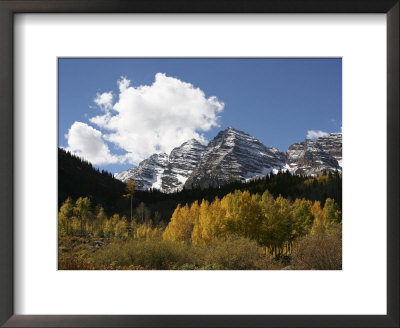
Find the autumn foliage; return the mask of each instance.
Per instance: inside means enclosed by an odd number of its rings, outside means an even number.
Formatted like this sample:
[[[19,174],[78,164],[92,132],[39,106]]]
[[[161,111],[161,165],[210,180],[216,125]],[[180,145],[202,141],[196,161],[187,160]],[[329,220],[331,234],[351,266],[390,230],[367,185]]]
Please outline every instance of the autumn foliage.
[[[163,240],[191,243],[204,246],[236,236],[243,237],[255,241],[261,246],[265,247],[271,254],[280,255],[287,255],[291,253],[294,241],[307,235],[322,235],[341,224],[341,213],[334,201],[328,198],[323,209],[318,201],[313,203],[304,199],[297,199],[292,203],[288,200],[280,196],[275,199],[267,190],[261,196],[257,194],[252,195],[247,191],[236,191],[227,195],[221,199],[217,198],[211,203],[203,200],[200,206],[195,201],[191,206],[177,207],[163,235]]]
[[[92,207],[89,199],[80,197],[74,202],[68,197],[61,207],[58,218],[59,237],[64,250],[60,254],[59,268],[64,268],[123,269],[273,269],[287,267],[294,269],[341,269],[341,227],[342,215],[339,207],[333,199],[327,198],[322,207],[320,202],[303,199],[290,200],[281,196],[275,197],[267,190],[261,194],[251,194],[247,191],[237,190],[221,198],[217,197],[212,201],[203,200],[177,206],[167,226],[160,224],[154,224],[148,214],[144,220],[144,209],[137,208],[131,219],[115,214],[108,217],[101,206]],[[74,245],[66,250],[65,243],[78,236],[88,251],[79,253],[79,262],[73,255],[76,250],[84,247]],[[89,242],[84,241],[99,239],[94,250]]]

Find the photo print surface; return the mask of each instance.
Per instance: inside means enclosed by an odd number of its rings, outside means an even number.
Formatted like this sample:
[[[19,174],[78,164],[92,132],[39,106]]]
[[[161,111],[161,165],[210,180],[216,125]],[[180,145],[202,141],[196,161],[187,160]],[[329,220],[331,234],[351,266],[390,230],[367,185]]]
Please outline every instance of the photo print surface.
[[[342,63],[341,58],[58,58],[58,270],[342,270]]]

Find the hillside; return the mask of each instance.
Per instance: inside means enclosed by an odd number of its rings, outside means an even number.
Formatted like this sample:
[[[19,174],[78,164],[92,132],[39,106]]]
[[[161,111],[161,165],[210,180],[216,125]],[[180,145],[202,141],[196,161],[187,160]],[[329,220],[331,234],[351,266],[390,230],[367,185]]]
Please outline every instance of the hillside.
[[[168,223],[177,204],[190,204],[196,200],[200,201],[203,199],[211,201],[217,197],[221,198],[235,190],[248,191],[252,194],[257,193],[261,194],[268,189],[274,197],[282,196],[289,199],[303,198],[313,201],[320,201],[323,205],[327,197],[334,199],[340,208],[342,203],[342,180],[339,172],[314,178],[293,175],[288,172],[279,172],[275,174],[269,174],[262,178],[251,180],[247,182],[232,182],[219,187],[185,189],[171,193],[164,193],[154,189],[143,191],[139,190],[135,192],[133,200],[133,208],[137,210],[142,202],[142,211],[147,218],[154,218],[156,212],[157,219]],[[93,204],[101,204],[108,213],[117,213],[128,216],[130,212],[130,205],[128,200],[123,198],[125,184],[114,178],[110,173],[96,169],[89,163],[59,148],[59,166],[58,199],[59,207],[68,196],[75,200],[79,197],[89,197]]]
[[[118,209],[119,202],[124,192],[125,184],[115,178],[108,172],[96,169],[88,162],[78,157],[73,155],[61,148],[58,148],[58,206],[60,207],[63,201],[68,197],[75,199],[79,197],[88,197],[95,204],[100,204],[104,207],[106,211],[114,211]]]

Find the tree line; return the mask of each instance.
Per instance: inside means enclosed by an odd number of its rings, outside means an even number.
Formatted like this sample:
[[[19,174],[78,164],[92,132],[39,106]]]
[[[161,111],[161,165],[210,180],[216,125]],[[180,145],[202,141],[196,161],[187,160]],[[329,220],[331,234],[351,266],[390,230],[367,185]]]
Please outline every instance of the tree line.
[[[341,224],[341,212],[336,202],[332,198],[327,198],[323,207],[320,201],[313,202],[305,199],[297,199],[292,203],[287,199],[281,196],[275,198],[267,189],[262,195],[258,194],[251,195],[248,191],[236,191],[221,198],[216,197],[211,203],[204,199],[200,204],[196,201],[190,205],[178,206],[175,210],[170,221],[163,234],[163,240],[191,243],[201,245],[207,245],[236,236],[247,238],[255,241],[275,256],[289,255],[292,250],[294,241],[307,235],[321,235],[328,234],[333,230],[340,228]]]
[[[185,189],[171,193],[164,193],[156,189],[152,189],[145,191],[135,191],[135,197],[122,198],[125,191],[126,184],[116,179],[107,171],[96,169],[87,161],[59,148],[58,152],[59,160],[58,164],[59,168],[58,190],[59,210],[68,197],[74,202],[80,198],[88,198],[94,208],[98,205],[103,208],[108,217],[117,212],[122,217],[130,218],[132,208],[141,208],[141,219],[146,220],[152,218],[157,224],[161,221],[168,224],[177,206],[197,202],[201,205],[202,199],[212,203],[216,197],[221,199],[236,190],[247,191],[252,195],[261,194],[268,190],[274,198],[281,196],[292,202],[297,199],[305,199],[314,202],[318,200],[323,207],[327,198],[333,199],[340,210],[342,205],[342,178],[340,172],[329,172],[319,177],[310,177],[293,175],[288,172],[279,172],[275,174],[269,174],[262,178],[247,182],[236,181],[219,187],[213,187],[205,189]]]
[[[132,237],[137,238],[142,238],[153,237],[161,232],[163,225],[156,226],[150,218],[148,211],[143,203],[137,207],[131,220],[125,216],[121,216],[118,214],[114,214],[108,217],[101,205],[96,205],[94,209],[88,197],[79,197],[74,203],[71,198],[67,198],[60,208],[58,216],[58,228],[59,236],[76,236],[94,238],[104,238],[112,240],[116,239],[125,240]],[[156,212],[154,218],[157,221],[158,214]]]
[[[211,202],[203,199],[200,203],[196,201],[191,204],[178,205],[174,211],[167,226],[155,216],[144,216],[143,207],[139,206],[133,213],[131,218],[117,214],[107,216],[103,208],[99,205],[93,207],[89,198],[78,198],[74,203],[70,197],[61,206],[58,217],[59,236],[81,236],[114,240],[127,240],[131,239],[150,240],[156,238],[169,242],[185,243],[202,246],[211,245],[228,240],[233,237],[242,237],[254,241],[275,257],[280,257],[290,255],[295,241],[308,235],[313,236],[327,235],[341,228],[341,212],[337,203],[331,198],[326,199],[323,207],[320,201],[311,201],[304,199],[297,199],[292,202],[281,196],[275,198],[268,190],[261,194],[252,194],[248,191],[237,190],[220,199],[217,197]]]

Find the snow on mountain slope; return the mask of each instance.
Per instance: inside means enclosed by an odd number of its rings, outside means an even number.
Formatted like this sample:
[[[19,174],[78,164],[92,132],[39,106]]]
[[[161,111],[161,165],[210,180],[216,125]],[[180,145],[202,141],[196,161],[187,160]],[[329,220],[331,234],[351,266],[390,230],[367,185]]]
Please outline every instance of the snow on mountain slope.
[[[144,190],[152,188],[156,188],[166,192],[171,192],[182,189],[185,182],[199,162],[202,153],[206,147],[196,140],[192,139],[173,149],[168,157],[166,153],[160,154],[154,154],[147,159],[141,162],[138,167],[132,168],[117,174],[114,177],[126,183],[130,179],[136,180],[139,190]]]
[[[245,181],[253,176],[267,174],[273,169],[281,169],[285,164],[285,154],[272,147],[267,147],[255,138],[244,132],[243,132],[230,127],[225,130],[220,132],[208,145],[202,156],[199,164],[185,183],[185,188],[199,187],[204,188],[211,186],[218,186],[229,182],[238,181]]]
[[[333,156],[338,162],[341,167],[342,157],[342,133],[331,133],[329,136],[325,137],[321,137],[317,139],[317,141],[321,146],[323,150]]]
[[[133,179],[137,181],[138,189],[143,190],[151,188],[156,188],[166,192],[173,192],[184,188],[218,186],[235,181],[248,181],[261,178],[268,173],[286,169],[293,173],[314,176],[319,175],[326,170],[341,170],[342,150],[342,133],[333,133],[326,137],[322,137],[315,140],[307,139],[300,143],[296,143],[290,146],[286,154],[273,147],[267,147],[258,140],[246,133],[230,127],[222,131],[205,146],[196,140],[192,139],[173,149],[170,154],[154,154],[140,163],[138,167],[131,168],[114,176],[124,182]]]
[[[125,182],[132,179],[136,181],[139,190],[146,190],[151,188],[155,188],[160,189],[162,181],[162,176],[165,169],[168,163],[168,155],[164,153],[159,154],[154,154],[148,158],[139,163],[138,167],[132,168],[122,172],[115,175],[115,178]]]
[[[161,188],[163,191],[170,192],[182,189],[182,187],[193,171],[198,165],[202,154],[207,147],[203,145],[195,139],[192,139],[182,144],[180,147],[174,148],[171,152],[169,157],[169,161],[162,178],[162,183]]]
[[[286,169],[295,174],[300,174],[312,176],[316,176],[320,175],[325,171],[330,171],[341,170],[342,150],[342,133],[333,133],[326,137],[321,137],[315,140],[307,139],[300,143],[291,144],[286,154],[287,160]]]

